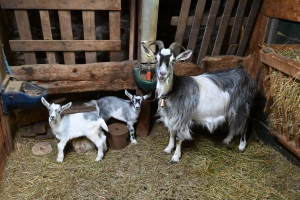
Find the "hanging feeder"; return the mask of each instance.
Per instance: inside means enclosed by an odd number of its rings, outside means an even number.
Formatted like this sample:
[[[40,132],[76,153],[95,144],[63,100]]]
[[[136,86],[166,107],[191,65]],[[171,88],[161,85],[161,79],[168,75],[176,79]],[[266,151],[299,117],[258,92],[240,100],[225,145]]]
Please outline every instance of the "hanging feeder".
[[[34,85],[24,81],[16,81],[12,76],[8,75],[7,75],[1,87],[2,100],[3,108],[3,112],[6,116],[7,115],[10,109],[18,109],[33,108],[42,105],[41,101],[41,97],[42,97],[46,98],[48,94],[47,90],[44,88],[37,86]]]
[[[134,66],[133,71],[133,75],[135,83],[139,89],[141,89],[147,92],[152,92],[156,90],[156,85],[157,83],[155,75],[155,70],[151,69],[149,64],[146,66],[141,65],[143,64],[138,63]]]

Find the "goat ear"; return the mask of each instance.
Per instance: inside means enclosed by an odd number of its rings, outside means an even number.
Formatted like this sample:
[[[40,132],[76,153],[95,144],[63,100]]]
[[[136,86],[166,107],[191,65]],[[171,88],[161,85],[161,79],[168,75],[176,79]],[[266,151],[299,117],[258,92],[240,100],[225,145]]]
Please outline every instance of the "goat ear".
[[[50,104],[46,101],[44,97],[42,97],[41,100],[44,105],[48,108],[49,108]]]
[[[176,57],[175,61],[185,60],[189,58],[192,54],[192,50],[188,50],[190,49],[186,50],[180,54]]]
[[[109,131],[107,125],[103,119],[101,117],[100,120],[100,125],[107,133]]]
[[[143,96],[144,101],[145,100],[151,96],[151,92],[148,94]]]
[[[125,89],[125,93],[127,97],[129,97],[130,100],[132,100],[133,96],[126,90]]]
[[[155,60],[155,53],[149,48],[151,47],[148,47],[143,41],[141,44],[141,48],[144,54],[150,59]]]
[[[68,104],[62,106],[61,108],[61,112],[62,112],[67,109],[71,107],[72,103],[73,102],[69,102]]]

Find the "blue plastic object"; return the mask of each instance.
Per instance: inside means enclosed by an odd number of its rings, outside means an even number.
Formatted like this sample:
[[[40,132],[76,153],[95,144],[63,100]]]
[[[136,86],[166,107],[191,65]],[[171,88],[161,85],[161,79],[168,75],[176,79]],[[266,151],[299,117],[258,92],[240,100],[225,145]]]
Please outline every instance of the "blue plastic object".
[[[6,116],[8,114],[10,109],[17,109],[34,108],[38,106],[42,106],[43,104],[41,102],[41,97],[47,98],[48,93],[46,89],[29,83],[24,81],[16,81],[15,82],[14,77],[7,75],[1,87],[2,100],[3,108],[3,112]]]

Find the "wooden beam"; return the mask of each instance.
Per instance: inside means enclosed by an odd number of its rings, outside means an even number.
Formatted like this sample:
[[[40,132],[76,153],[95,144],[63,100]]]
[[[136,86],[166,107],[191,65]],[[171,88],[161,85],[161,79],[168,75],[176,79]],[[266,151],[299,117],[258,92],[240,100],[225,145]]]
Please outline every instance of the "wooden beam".
[[[263,9],[263,14],[269,17],[276,18],[278,18],[288,20],[299,22],[300,20],[300,2],[297,0],[264,0],[264,4],[266,5],[264,11]]]
[[[73,65],[51,64],[41,64],[31,65],[15,66],[11,66],[12,72],[17,80],[24,81],[80,81],[107,81],[108,83],[112,80],[121,80],[125,81],[132,76],[132,70],[136,62],[137,61],[126,61],[122,62],[110,62],[92,63],[80,65],[72,64]]]
[[[284,73],[292,77],[294,77],[300,80],[300,63],[298,62],[281,55],[274,52],[264,53],[264,51],[262,49],[259,53],[261,62],[262,62]]]
[[[121,0],[108,0],[110,1],[104,0],[71,0],[73,1],[67,0],[50,0],[52,1],[46,0],[0,0],[1,7],[4,9],[28,9],[61,10],[121,10]]]
[[[121,41],[119,40],[53,40],[49,41],[43,40],[9,40],[10,43],[12,51],[120,51],[121,49]]]

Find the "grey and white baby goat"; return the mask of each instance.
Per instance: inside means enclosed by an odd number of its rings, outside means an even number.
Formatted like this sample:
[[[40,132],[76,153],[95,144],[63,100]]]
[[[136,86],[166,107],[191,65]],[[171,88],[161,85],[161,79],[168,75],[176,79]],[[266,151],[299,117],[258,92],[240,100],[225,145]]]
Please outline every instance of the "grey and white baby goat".
[[[207,73],[196,76],[186,76],[178,77],[174,75],[174,62],[187,59],[192,55],[192,50],[186,50],[177,56],[174,55],[174,48],[181,45],[177,43],[172,43],[169,48],[164,48],[162,41],[156,41],[148,46],[144,43],[141,44],[142,51],[150,58],[155,58],[157,83],[156,90],[159,100],[158,113],[170,133],[170,138],[168,146],[163,150],[167,153],[170,153],[174,147],[175,137],[177,137],[177,144],[171,162],[179,162],[181,155],[181,143],[185,140],[192,139],[190,132],[190,126],[194,123],[201,124],[206,127],[211,133],[220,125],[227,121],[229,128],[229,133],[223,142],[227,144],[232,140],[235,135],[241,135],[239,150],[244,152],[246,145],[246,127],[253,101],[256,95],[256,85],[254,81],[244,69],[242,66],[236,68],[217,71],[212,73]],[[157,44],[159,48],[156,54],[148,47],[153,44]]]
[[[93,142],[97,146],[98,150],[98,154],[96,158],[96,162],[97,161],[101,160],[103,156],[103,152],[107,150],[106,137],[102,130],[102,127],[106,131],[108,131],[108,127],[103,119],[97,115],[93,113],[84,113],[64,114],[61,113],[72,105],[71,102],[65,105],[61,106],[58,104],[53,104],[55,103],[50,104],[42,97],[41,99],[42,103],[46,106],[49,111],[49,124],[51,128],[53,133],[56,137],[56,138],[60,140],[57,146],[58,148],[58,153],[57,162],[62,162],[64,158],[64,153],[63,151],[68,141],[74,138],[85,136]]]
[[[135,138],[134,124],[135,124],[139,116],[142,102],[151,96],[151,93],[148,94],[143,96],[141,95],[132,95],[126,90],[125,89],[125,94],[129,97],[130,101],[113,96],[107,96],[97,100],[97,107],[96,105],[97,110],[100,110],[98,115],[106,121],[111,117],[116,119],[127,123],[127,128],[129,129],[130,135],[130,141],[132,144],[136,144],[137,142]],[[95,100],[92,100],[92,101],[85,103],[87,105],[93,105]]]

